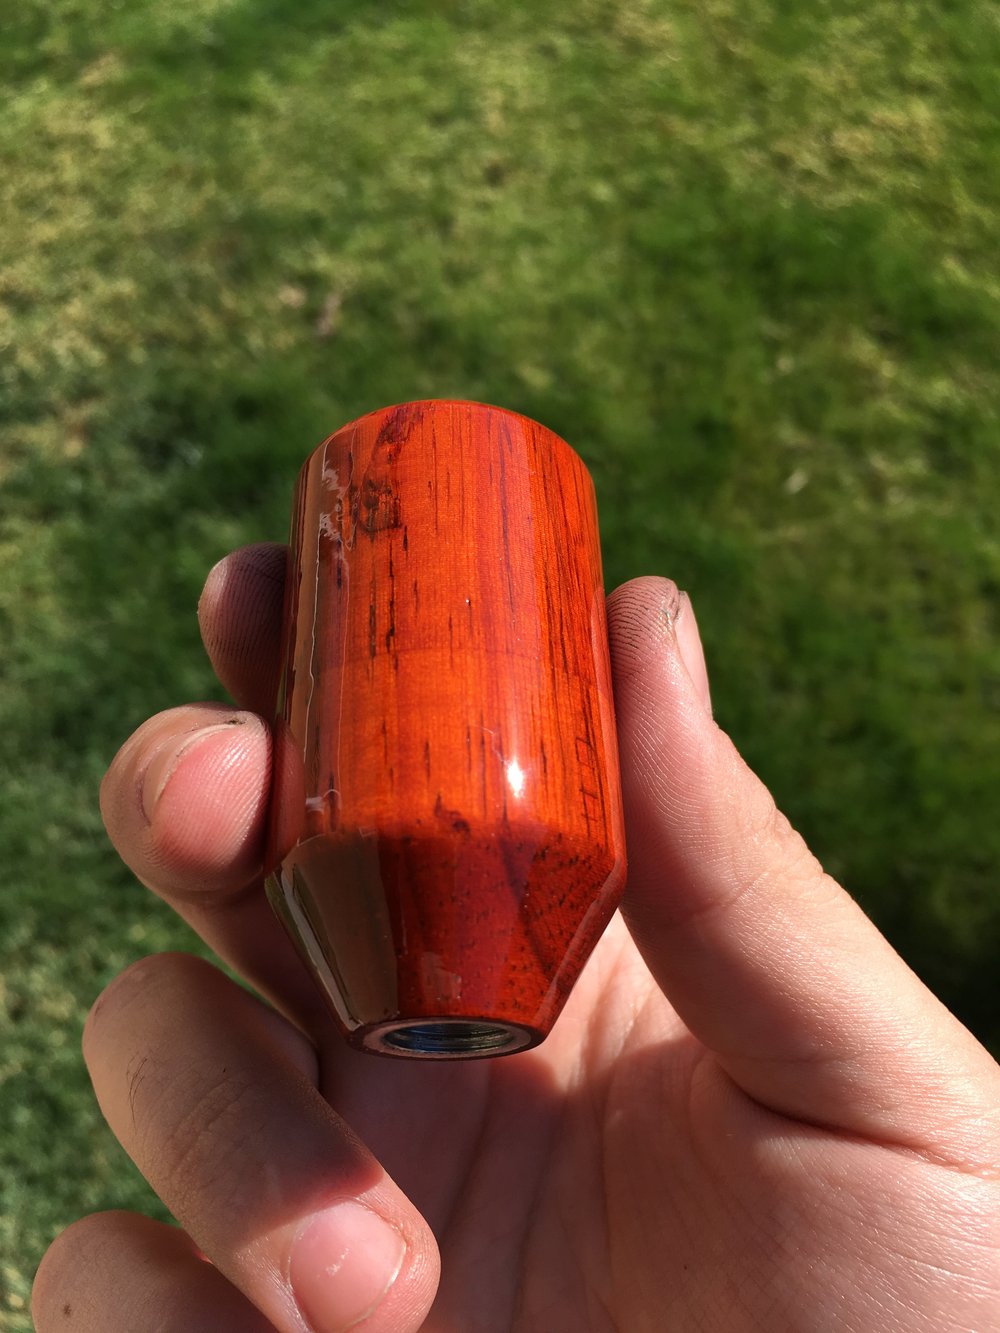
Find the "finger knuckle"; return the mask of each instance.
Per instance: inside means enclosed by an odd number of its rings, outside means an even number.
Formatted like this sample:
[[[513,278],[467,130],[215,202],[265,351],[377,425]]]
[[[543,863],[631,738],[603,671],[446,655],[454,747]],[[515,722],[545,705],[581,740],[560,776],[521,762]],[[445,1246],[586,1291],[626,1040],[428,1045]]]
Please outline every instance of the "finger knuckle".
[[[268,1120],[261,1089],[244,1074],[221,1068],[213,1079],[205,1080],[203,1071],[197,1082],[197,1096],[181,1098],[182,1112],[173,1122],[159,1126],[157,1147],[162,1171],[162,1195],[179,1216],[195,1219],[208,1197],[223,1208],[244,1198],[247,1164],[257,1156],[256,1146],[268,1139]]]
[[[818,859],[784,813],[779,809],[771,792],[760,783],[742,806],[739,813],[739,836],[737,842],[746,868],[742,878],[746,884],[759,887],[779,879],[786,888],[797,885],[805,892],[820,891],[825,894],[829,881]]]
[[[124,1023],[131,1023],[138,1006],[147,1007],[165,987],[181,984],[214,970],[206,961],[176,950],[144,957],[130,964],[101,991],[89,1010],[83,1029],[83,1048],[87,1058]]]

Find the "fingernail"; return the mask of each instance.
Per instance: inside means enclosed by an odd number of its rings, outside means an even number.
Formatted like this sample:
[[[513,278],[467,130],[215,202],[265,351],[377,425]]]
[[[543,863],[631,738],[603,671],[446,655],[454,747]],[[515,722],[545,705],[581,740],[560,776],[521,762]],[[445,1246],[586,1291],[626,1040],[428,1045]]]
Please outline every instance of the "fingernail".
[[[158,802],[168,782],[184,756],[210,736],[225,731],[231,731],[232,727],[240,724],[240,719],[234,717],[225,723],[209,725],[193,731],[183,738],[179,746],[176,736],[164,742],[155,750],[143,769],[141,780],[141,803],[147,822],[151,822]]]
[[[402,1234],[362,1204],[350,1200],[322,1212],[308,1222],[293,1244],[289,1274],[292,1290],[300,1310],[314,1333],[342,1333],[360,1323],[376,1310],[402,1270],[406,1247]]]
[[[712,712],[710,688],[704,651],[694,611],[689,595],[681,590],[670,613],[670,620],[675,636],[680,657],[707,712],[710,716]]]

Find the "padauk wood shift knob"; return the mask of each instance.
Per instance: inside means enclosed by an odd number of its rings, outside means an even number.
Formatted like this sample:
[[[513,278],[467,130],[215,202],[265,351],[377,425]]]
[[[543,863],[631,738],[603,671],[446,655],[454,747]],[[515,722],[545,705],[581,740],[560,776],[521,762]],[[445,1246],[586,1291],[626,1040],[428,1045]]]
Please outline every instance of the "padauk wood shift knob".
[[[534,1045],[545,1037],[620,898],[625,876],[624,838],[596,506],[592,480],[579,456],[553,432],[516,413],[476,403],[435,399],[379,410],[340,429],[315,450],[302,468],[295,498],[284,622],[284,669],[277,712],[271,858],[289,846],[267,883],[270,896],[352,1045],[385,1054],[446,1058],[503,1054]]]

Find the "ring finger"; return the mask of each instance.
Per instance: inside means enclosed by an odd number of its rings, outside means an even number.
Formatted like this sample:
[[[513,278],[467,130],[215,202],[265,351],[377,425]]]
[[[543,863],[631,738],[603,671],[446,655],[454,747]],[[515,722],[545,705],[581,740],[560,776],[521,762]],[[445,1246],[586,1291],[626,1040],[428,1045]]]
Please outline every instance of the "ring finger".
[[[170,1210],[212,1262],[282,1333],[344,1329],[364,1318],[366,1333],[417,1329],[433,1297],[437,1271],[436,1247],[425,1222],[381,1167],[316,1091],[313,1049],[289,1024],[200,959],[169,953],[133,965],[106,990],[92,1010],[84,1035],[84,1053],[101,1108],[114,1133]]]

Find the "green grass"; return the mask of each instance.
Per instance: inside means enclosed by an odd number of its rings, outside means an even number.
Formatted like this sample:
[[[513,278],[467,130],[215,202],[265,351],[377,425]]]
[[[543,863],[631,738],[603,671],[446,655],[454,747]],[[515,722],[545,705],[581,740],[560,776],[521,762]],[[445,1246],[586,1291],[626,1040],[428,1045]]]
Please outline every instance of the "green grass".
[[[992,808],[1000,780],[998,230],[1000,223],[1000,20],[982,2],[663,0],[380,1],[182,0],[23,0],[3,18],[0,137],[0,562],[0,843],[7,877],[0,903],[0,1329],[24,1330],[30,1275],[49,1237],[83,1210],[150,1200],[93,1109],[77,1045],[84,1012],[101,985],[139,954],[192,941],[116,862],[99,827],[95,788],[115,747],[147,713],[188,698],[219,697],[198,644],[193,610],[206,568],[233,544],[283,536],[294,471],[315,441],[358,413],[411,397],[456,395],[500,403],[541,419],[580,449],[599,488],[608,587],[636,573],[667,572],[692,591],[706,641],[719,716],[833,872],[844,879],[911,962],[979,1034],[1000,1048],[993,978],[1000,939],[1000,828]]]

